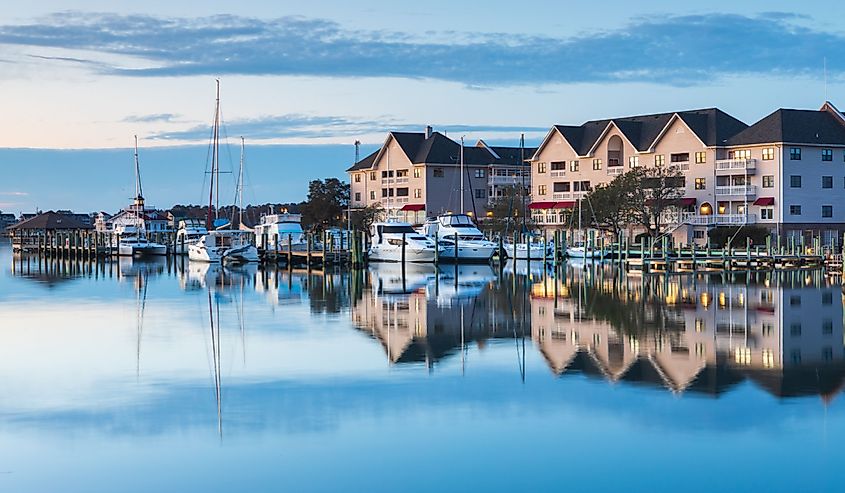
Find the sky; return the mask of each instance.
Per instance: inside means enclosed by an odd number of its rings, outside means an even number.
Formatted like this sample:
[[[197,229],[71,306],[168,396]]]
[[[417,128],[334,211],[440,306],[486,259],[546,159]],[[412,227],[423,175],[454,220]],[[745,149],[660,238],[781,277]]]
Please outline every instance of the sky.
[[[518,7],[504,1],[422,2],[313,0],[305,2],[243,0],[239,2],[51,0],[33,1],[0,11],[0,184],[0,211],[19,212],[35,209],[117,210],[132,193],[132,136],[140,138],[142,172],[149,204],[199,203],[205,174],[207,143],[214,108],[215,79],[220,78],[224,129],[237,163],[237,136],[245,137],[253,201],[284,202],[304,199],[309,179],[344,176],[355,155],[352,143],[359,139],[369,151],[382,142],[388,130],[421,130],[427,124],[452,136],[515,144],[524,131],[529,142],[538,142],[552,124],[577,124],[593,119],[717,106],[749,124],[780,107],[817,108],[828,98],[836,104],[845,67],[845,31],[835,21],[845,16],[845,4],[827,1],[712,1],[707,3],[606,1],[598,3],[523,0]]]

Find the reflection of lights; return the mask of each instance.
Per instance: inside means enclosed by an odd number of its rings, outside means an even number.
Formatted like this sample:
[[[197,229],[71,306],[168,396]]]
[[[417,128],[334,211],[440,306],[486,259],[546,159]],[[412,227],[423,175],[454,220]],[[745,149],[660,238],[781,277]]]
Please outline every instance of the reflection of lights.
[[[720,308],[722,308],[726,307],[727,303],[727,298],[724,292],[720,292],[718,298],[718,303]]]
[[[735,351],[735,360],[737,364],[741,365],[746,366],[751,364],[751,349],[747,347],[738,347]]]
[[[700,294],[700,302],[704,308],[708,308],[712,301],[710,294],[706,292]]]
[[[764,349],[762,352],[762,363],[765,368],[774,368],[774,355],[772,349]]]

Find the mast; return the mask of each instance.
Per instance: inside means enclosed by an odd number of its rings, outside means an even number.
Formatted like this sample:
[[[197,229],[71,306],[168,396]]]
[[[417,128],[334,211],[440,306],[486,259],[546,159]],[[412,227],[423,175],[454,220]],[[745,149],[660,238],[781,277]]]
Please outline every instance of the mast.
[[[525,233],[526,208],[525,199],[525,174],[524,165],[525,161],[524,156],[524,133],[522,133],[520,137],[520,163],[521,186],[520,197],[522,213],[522,229],[521,233]]]
[[[206,225],[209,230],[213,229],[213,219],[218,219],[219,207],[219,134],[220,112],[220,80],[216,78],[216,97],[215,112],[213,120],[212,139],[211,180],[210,178],[209,199],[207,214],[207,223]],[[216,187],[216,204],[215,201],[215,185]]]
[[[243,224],[243,190],[244,182],[243,184],[244,163],[245,145],[243,136],[241,136],[241,147],[240,166],[238,182],[238,199],[239,221],[239,228],[241,228]]]
[[[136,134],[134,137],[134,154],[135,188],[134,208],[135,222],[136,229],[140,230],[141,220],[141,216],[144,210],[144,204],[140,174],[140,170],[138,148],[138,139]],[[137,234],[141,234],[139,230]]]
[[[460,158],[460,209],[459,213],[462,214],[464,213],[464,137],[462,136],[460,140],[461,141]]]

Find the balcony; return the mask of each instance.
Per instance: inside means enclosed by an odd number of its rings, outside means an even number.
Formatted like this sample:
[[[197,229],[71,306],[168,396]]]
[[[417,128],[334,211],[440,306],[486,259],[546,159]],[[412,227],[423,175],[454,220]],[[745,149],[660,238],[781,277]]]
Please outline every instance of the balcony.
[[[395,184],[407,184],[409,179],[407,178],[409,177],[394,177],[396,178],[390,177],[392,178],[382,178],[380,182],[384,185]]]
[[[488,179],[488,185],[493,186],[522,185],[523,176],[497,176],[491,175]],[[530,177],[527,174],[525,177],[525,184],[526,186],[530,185],[531,181]]]
[[[551,178],[558,178],[565,177],[566,175],[566,170],[551,170],[550,173]]]
[[[749,197],[756,196],[757,192],[757,187],[753,185],[735,185],[731,186],[716,186],[715,192],[716,196],[742,196]]]
[[[669,165],[669,169],[672,170],[684,171],[688,171],[690,167],[690,162],[688,161],[681,161],[677,162],[671,162]]]
[[[684,213],[681,220],[686,224],[697,226],[715,226],[732,225],[755,224],[757,219],[756,214],[725,214],[703,215],[695,213]]]
[[[717,160],[715,167],[717,174],[730,174],[734,173],[753,174],[756,172],[756,159],[727,159],[725,160]]]
[[[567,218],[562,214],[535,214],[531,216],[532,220],[535,224],[542,225],[558,225],[565,224]]]
[[[624,172],[624,166],[616,166],[610,167],[611,166],[607,167],[607,175],[613,176],[617,176],[623,174]]]
[[[569,200],[583,198],[586,194],[586,192],[578,191],[580,192],[568,192],[554,192],[551,197],[555,200]]]

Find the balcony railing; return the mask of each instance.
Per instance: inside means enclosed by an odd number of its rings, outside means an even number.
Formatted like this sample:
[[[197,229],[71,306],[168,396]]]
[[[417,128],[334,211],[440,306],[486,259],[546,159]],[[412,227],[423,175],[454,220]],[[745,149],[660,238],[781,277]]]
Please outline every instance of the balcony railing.
[[[752,171],[756,170],[756,163],[757,159],[734,159],[716,160],[716,171]]]
[[[559,200],[574,199],[583,198],[587,192],[580,191],[576,192],[569,191],[571,192],[554,192],[551,197],[555,200]]]
[[[624,170],[624,166],[614,166],[612,167],[608,167],[607,170],[607,174],[611,176],[617,176],[623,174]]]
[[[717,186],[715,191],[717,196],[752,196],[756,195],[757,191],[757,187],[753,185],[735,185],[733,186]]]
[[[515,185],[522,184],[523,176],[489,176],[488,185],[494,186],[497,185]],[[529,185],[531,181],[530,176],[526,175],[524,179],[525,179],[525,184]]]
[[[685,171],[689,170],[690,165],[690,161],[680,161],[678,162],[672,162],[669,164],[669,168],[672,169],[676,169],[680,171]]]
[[[566,175],[566,170],[552,170],[550,173],[551,178],[556,178],[565,177]]]
[[[721,225],[731,225],[754,224],[757,220],[756,214],[724,214],[702,215],[695,213],[683,213],[682,218],[684,223],[698,226]]]
[[[533,214],[532,217],[532,221],[537,224],[544,225],[551,225],[564,224],[567,218],[562,214]]]

